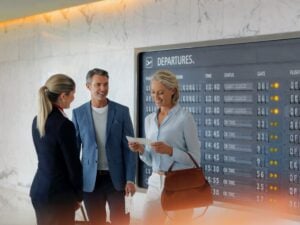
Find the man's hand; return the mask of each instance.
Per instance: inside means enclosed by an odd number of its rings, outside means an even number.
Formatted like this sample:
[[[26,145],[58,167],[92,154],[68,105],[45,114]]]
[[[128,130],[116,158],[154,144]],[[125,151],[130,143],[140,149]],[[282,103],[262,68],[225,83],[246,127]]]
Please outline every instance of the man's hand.
[[[130,192],[132,196],[135,194],[136,190],[135,184],[130,182],[128,182],[125,187],[125,192],[126,196],[129,195]]]
[[[75,211],[79,209],[81,206],[81,202],[77,201],[75,205]]]

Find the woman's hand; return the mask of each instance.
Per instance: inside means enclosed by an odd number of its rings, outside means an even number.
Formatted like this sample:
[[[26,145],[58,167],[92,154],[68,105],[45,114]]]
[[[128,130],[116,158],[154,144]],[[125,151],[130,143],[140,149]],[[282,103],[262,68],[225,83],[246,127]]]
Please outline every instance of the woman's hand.
[[[170,146],[164,143],[164,142],[159,141],[157,142],[152,142],[151,144],[151,148],[157,153],[164,154],[168,154],[166,155],[172,156],[173,152],[173,148]]]
[[[130,149],[134,152],[139,152],[137,153],[143,154],[144,152],[144,146],[141,144],[137,142],[128,142],[128,145]]]

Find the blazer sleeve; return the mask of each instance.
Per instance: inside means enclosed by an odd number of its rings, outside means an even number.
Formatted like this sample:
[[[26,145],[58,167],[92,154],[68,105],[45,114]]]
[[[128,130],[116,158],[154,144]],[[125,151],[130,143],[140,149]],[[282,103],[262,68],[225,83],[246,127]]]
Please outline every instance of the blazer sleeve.
[[[82,190],[83,182],[82,167],[79,156],[79,152],[77,148],[76,139],[76,132],[74,126],[72,122],[66,119],[60,128],[58,134],[58,138],[67,167],[69,178],[74,188],[74,190],[77,196],[77,200],[80,201],[82,200]]]
[[[126,108],[124,115],[124,128],[122,138],[122,147],[124,151],[126,172],[126,181],[135,182],[136,166],[137,157],[136,153],[135,153],[129,149],[128,142],[126,138],[126,136],[134,136],[134,132],[133,127],[128,108]]]
[[[72,121],[74,125],[76,133],[75,132],[76,140],[77,148],[80,156],[81,147],[81,143],[82,143],[80,136],[80,132],[79,125],[78,125],[76,112],[74,109],[72,112]]]

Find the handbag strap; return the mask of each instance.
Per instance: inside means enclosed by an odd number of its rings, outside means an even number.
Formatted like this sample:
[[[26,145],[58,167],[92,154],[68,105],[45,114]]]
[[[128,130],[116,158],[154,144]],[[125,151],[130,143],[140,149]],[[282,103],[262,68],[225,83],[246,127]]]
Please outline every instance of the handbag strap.
[[[200,168],[198,164],[192,155],[188,152],[184,152],[186,153],[187,153],[187,154],[190,158],[194,164],[196,168]],[[170,166],[168,170],[169,173],[172,169],[175,163],[175,161],[173,161],[173,162]]]

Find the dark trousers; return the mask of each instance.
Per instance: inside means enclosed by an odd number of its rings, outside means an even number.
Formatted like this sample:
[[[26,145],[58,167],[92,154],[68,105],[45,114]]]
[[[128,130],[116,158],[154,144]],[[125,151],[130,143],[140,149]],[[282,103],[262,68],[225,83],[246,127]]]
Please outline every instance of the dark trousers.
[[[109,208],[110,218],[111,224],[116,225],[128,225],[130,220],[129,214],[125,214],[125,203],[124,199],[125,191],[117,191],[114,187],[110,176],[108,172],[102,172],[98,171],[97,176],[94,192],[84,192],[84,202],[89,219],[91,225],[102,225],[106,224],[106,210],[105,206],[107,201]]]
[[[32,200],[32,204],[34,208],[36,216],[37,225],[74,225],[75,211],[75,207],[74,203],[56,203],[58,204],[52,203],[46,203]]]

